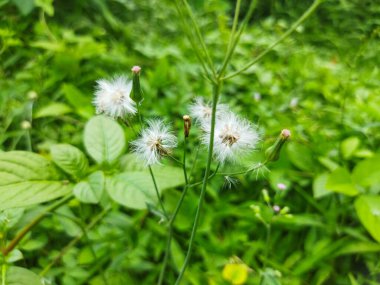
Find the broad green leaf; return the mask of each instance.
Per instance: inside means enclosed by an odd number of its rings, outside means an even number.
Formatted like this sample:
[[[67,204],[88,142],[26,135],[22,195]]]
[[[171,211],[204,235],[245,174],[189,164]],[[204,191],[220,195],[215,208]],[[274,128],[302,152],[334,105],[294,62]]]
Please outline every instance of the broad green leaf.
[[[25,16],[31,13],[34,7],[34,0],[13,0],[10,2],[13,2],[17,7],[21,13],[21,14]]]
[[[87,172],[88,168],[88,161],[86,157],[81,150],[71,145],[67,144],[60,144],[58,145],[53,145],[51,148],[51,153],[53,161],[56,164],[64,171],[69,174],[75,177],[81,177]]]
[[[355,208],[361,222],[374,239],[380,243],[380,196],[362,195],[356,199],[355,204]]]
[[[84,203],[98,203],[100,200],[103,194],[105,179],[104,175],[102,171],[97,171],[88,176],[87,181],[83,181],[78,183],[74,187],[73,193],[78,199],[79,200]]]
[[[352,177],[353,177],[354,182],[362,186],[366,187],[377,184],[380,184],[380,154],[378,154],[357,164],[353,171]]]
[[[0,153],[0,210],[18,207],[23,207],[48,201],[68,194],[71,190],[71,186],[64,181],[58,181],[58,177],[56,172],[50,161],[47,160],[41,156],[33,153],[21,151],[13,151],[9,152]]]
[[[350,137],[346,139],[341,143],[341,150],[343,157],[343,158],[347,159],[351,157],[358,148],[360,145],[360,139],[357,137]]]
[[[66,195],[70,193],[72,189],[72,186],[60,181],[26,181],[24,182],[13,183],[5,186],[0,186],[0,210],[18,207],[24,207],[29,206],[35,204],[46,202]]]
[[[66,99],[70,105],[74,107],[77,113],[81,116],[87,119],[91,118],[92,117],[94,113],[94,109],[92,106],[90,97],[86,97],[80,90],[73,85],[69,84],[63,84],[62,89],[62,91]]]
[[[315,161],[314,163],[313,155],[311,149],[304,145],[292,142],[290,143],[289,143],[286,149],[289,158],[292,164],[294,165],[301,170],[310,171],[314,169]]]
[[[7,263],[13,263],[23,259],[24,258],[22,252],[19,250],[17,249],[15,249],[11,251],[7,256]]]
[[[329,170],[332,171],[339,167],[339,164],[335,163],[334,161],[327,157],[319,157],[318,159],[321,164]]]
[[[340,167],[335,170],[328,176],[326,185],[324,186],[328,189],[332,191],[344,194],[350,196],[354,196],[360,193],[359,192],[358,190],[352,182],[351,176],[347,169]]]
[[[86,124],[84,134],[84,144],[86,149],[89,154],[96,162],[100,164],[105,163],[111,163],[117,159],[123,152],[126,144],[123,130],[120,125],[113,120],[107,117],[103,116],[97,116],[93,118]]]
[[[108,179],[106,188],[110,197],[118,203],[130,208],[137,209],[146,209],[147,203],[153,204],[157,203],[157,196],[152,179],[148,171],[138,171],[134,172],[127,172],[120,174]],[[184,181],[182,169],[173,167],[163,166],[153,168],[154,175],[160,192],[166,189],[173,188],[184,184]]]
[[[42,281],[38,275],[31,271],[21,267],[10,266],[6,271],[5,281],[4,283],[1,277],[0,278],[2,284],[11,285],[43,285]]]
[[[71,112],[72,110],[68,105],[61,103],[52,103],[50,104],[39,109],[38,109],[34,115],[34,118],[51,117],[57,117]]]
[[[327,189],[326,186],[327,180],[329,176],[329,174],[328,173],[324,173],[319,175],[314,178],[312,186],[313,190],[313,194],[314,198],[318,199],[331,194],[332,192]]]
[[[39,155],[30,152],[22,151],[12,151],[10,152],[0,152],[0,186],[2,186],[16,182],[26,181],[31,180],[47,180],[52,177],[56,177],[57,174],[50,161]]]

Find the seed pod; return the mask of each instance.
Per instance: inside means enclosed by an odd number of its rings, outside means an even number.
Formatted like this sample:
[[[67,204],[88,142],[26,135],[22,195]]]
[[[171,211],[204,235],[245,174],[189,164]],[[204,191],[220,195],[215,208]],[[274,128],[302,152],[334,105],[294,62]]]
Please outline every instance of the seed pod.
[[[131,70],[133,74],[133,84],[131,96],[132,100],[136,103],[139,104],[141,103],[143,99],[143,95],[140,84],[140,75],[141,67],[137,66],[133,66]]]
[[[189,135],[191,127],[191,119],[189,115],[185,115],[183,116],[184,126],[184,135],[186,139]]]
[[[274,144],[266,150],[265,155],[266,153],[266,162],[277,161],[279,158],[281,150],[286,141],[290,138],[291,134],[291,133],[289,130],[285,129],[283,130],[282,130],[279,136]]]

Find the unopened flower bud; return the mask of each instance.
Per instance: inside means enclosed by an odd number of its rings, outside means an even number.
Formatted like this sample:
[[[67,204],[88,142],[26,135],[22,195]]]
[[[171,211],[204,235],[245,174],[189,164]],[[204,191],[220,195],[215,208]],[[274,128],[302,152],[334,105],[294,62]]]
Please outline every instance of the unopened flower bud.
[[[131,70],[132,72],[132,73],[136,74],[140,73],[141,69],[141,67],[139,66],[133,66]]]
[[[290,210],[289,207],[284,207],[280,212],[281,215],[285,215],[289,213]]]
[[[140,75],[141,67],[137,66],[135,66],[131,68],[133,75],[133,84],[131,96],[132,100],[136,103],[139,104],[141,103],[143,99],[143,95],[140,84]]]
[[[254,212],[256,214],[260,214],[260,207],[256,205],[250,205],[250,207]]]
[[[27,95],[28,99],[32,101],[36,100],[38,97],[38,95],[36,91],[32,90],[28,92]]]
[[[265,155],[266,153],[266,162],[275,161],[279,159],[279,156],[282,148],[286,141],[290,138],[291,134],[291,133],[289,130],[285,129],[281,131],[280,135],[274,144],[266,150]]]
[[[267,190],[265,189],[263,189],[262,192],[263,198],[266,203],[270,203],[270,198]]]
[[[21,128],[25,130],[29,130],[31,128],[31,124],[30,122],[25,120],[26,121],[22,121],[21,126]]]
[[[186,139],[189,135],[191,127],[191,119],[189,115],[185,115],[183,116],[184,126],[184,135]]]

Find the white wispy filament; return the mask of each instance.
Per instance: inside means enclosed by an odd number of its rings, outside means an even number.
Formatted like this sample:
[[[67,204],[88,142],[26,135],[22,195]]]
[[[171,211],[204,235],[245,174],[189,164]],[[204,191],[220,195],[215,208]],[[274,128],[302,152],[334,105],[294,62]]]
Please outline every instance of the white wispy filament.
[[[222,163],[229,161],[236,161],[243,155],[253,150],[256,146],[259,140],[259,135],[255,126],[248,121],[239,117],[232,113],[228,113],[216,121],[214,136],[214,152],[216,159]],[[203,139],[204,143],[208,146],[210,138],[210,133],[209,131],[204,134]]]
[[[102,79],[97,81],[95,96],[93,102],[96,108],[96,113],[103,113],[109,116],[114,118],[123,117],[127,115],[132,115],[137,112],[136,108],[135,103],[130,97],[132,89],[132,81],[128,80],[125,76],[119,76],[109,80]]]
[[[211,105],[205,103],[202,97],[197,97],[194,103],[190,105],[189,109],[191,117],[200,123],[201,127],[206,130],[209,129],[210,123],[211,121],[212,109]],[[217,104],[216,110],[217,118],[221,118],[223,115],[227,113],[229,109],[227,105],[223,104]]]
[[[170,131],[169,127],[165,125],[163,121],[159,120],[153,120],[148,122],[148,127],[142,130],[140,138],[139,138],[131,143],[133,150],[145,163],[145,165],[150,165],[159,163],[162,157],[170,154],[172,149],[177,146],[177,139]]]

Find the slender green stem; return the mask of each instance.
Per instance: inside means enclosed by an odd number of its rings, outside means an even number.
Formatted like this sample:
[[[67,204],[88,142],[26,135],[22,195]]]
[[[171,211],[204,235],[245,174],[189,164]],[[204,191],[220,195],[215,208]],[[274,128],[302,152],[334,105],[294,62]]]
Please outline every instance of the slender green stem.
[[[191,27],[188,26],[187,22],[179,3],[178,4],[178,0],[175,0],[175,6],[180,17],[181,21],[181,23],[190,43],[196,56],[202,67],[206,77],[208,79],[213,82],[213,78],[210,73],[206,65],[206,62],[202,56],[202,54],[199,49],[199,45],[196,42],[191,31]]]
[[[209,174],[208,181],[212,179],[217,173],[218,175],[219,166],[220,168],[220,163],[219,163],[216,168],[214,172],[210,175]],[[190,183],[188,187],[191,188],[202,184],[203,182],[204,181],[201,181],[191,184]]]
[[[44,268],[39,274],[41,277],[46,275],[49,270],[67,253],[69,249],[76,245],[83,237],[87,235],[86,233],[92,229],[96,224],[100,222],[105,215],[111,210],[111,207],[107,207],[101,212],[92,220],[88,226],[82,229],[82,233],[75,238],[61,250],[59,254],[46,266]]]
[[[238,33],[234,32],[234,28],[232,28],[232,31],[230,37],[230,42],[228,46],[227,52],[225,57],[221,68],[219,72],[219,79],[223,76],[228,64],[231,59],[233,54],[242,34],[250,19],[256,6],[257,2],[257,0],[252,0],[244,19],[237,32]],[[236,16],[236,10],[235,12],[235,18]]]
[[[216,71],[213,63],[208,51],[207,47],[205,43],[202,35],[200,31],[199,26],[197,22],[190,6],[186,0],[182,0],[186,9],[187,13],[188,13],[192,24],[194,29],[204,53],[209,66],[213,74],[214,78],[216,77]]]
[[[163,213],[166,218],[168,218],[168,215],[164,206],[163,201],[159,192],[159,191],[155,177],[151,166],[148,166],[149,171],[153,182],[156,194],[161,207]]]
[[[268,258],[270,247],[271,231],[271,224],[269,223],[270,224],[266,224],[267,233],[265,249],[265,253],[264,268],[266,265],[266,261]]]
[[[237,26],[240,12],[241,0],[237,0],[235,8],[234,18],[233,20],[233,24],[231,30],[229,42],[228,46],[228,50],[230,50],[231,46],[232,46],[233,40],[234,39]]]
[[[7,256],[18,244],[27,233],[36,225],[42,220],[44,219],[49,212],[53,211],[58,208],[70,201],[73,197],[74,196],[70,195],[63,198],[45,209],[44,212],[39,215],[35,218],[20,231],[11,241],[8,245],[8,246],[2,249],[3,256]]]
[[[210,171],[213,154],[214,140],[215,125],[216,117],[216,108],[220,92],[221,85],[219,81],[218,84],[213,85],[212,114],[211,119],[210,142],[208,148],[208,154],[207,163],[200,195],[193,226],[189,242],[188,250],[186,255],[185,260],[175,284],[179,285],[187,268],[189,264],[192,253],[195,238],[198,227],[206,190],[206,188]]]
[[[297,29],[297,27],[301,24],[309,17],[310,17],[320,4],[322,0],[315,0],[313,3],[305,13],[293,24],[291,28],[287,31],[276,41],[272,44],[255,58],[247,64],[242,68],[222,78],[222,80],[224,80],[229,79],[236,76],[245,71],[260,60],[276,46],[284,40]]]
[[[168,238],[166,246],[164,258],[162,267],[159,278],[158,285],[162,285],[163,284],[163,280],[167,266],[171,249],[171,243],[173,236],[173,230],[174,232],[173,226],[174,222],[181,207],[187,192],[189,180],[188,181],[188,176],[186,166],[187,141],[187,140],[186,136],[184,139],[183,154],[183,160],[182,164],[185,181],[185,186],[182,192],[180,199],[177,204],[176,208],[169,222],[168,229],[169,227],[168,234]]]
[[[183,149],[184,147],[183,156],[183,164],[182,162],[184,176],[185,180],[185,184],[188,185],[189,182],[187,173],[186,164],[186,160],[187,144],[187,139],[185,136],[184,140],[184,144]]]
[[[1,271],[2,279],[2,285],[6,285],[6,277],[7,265],[5,261],[5,259],[2,265]]]

